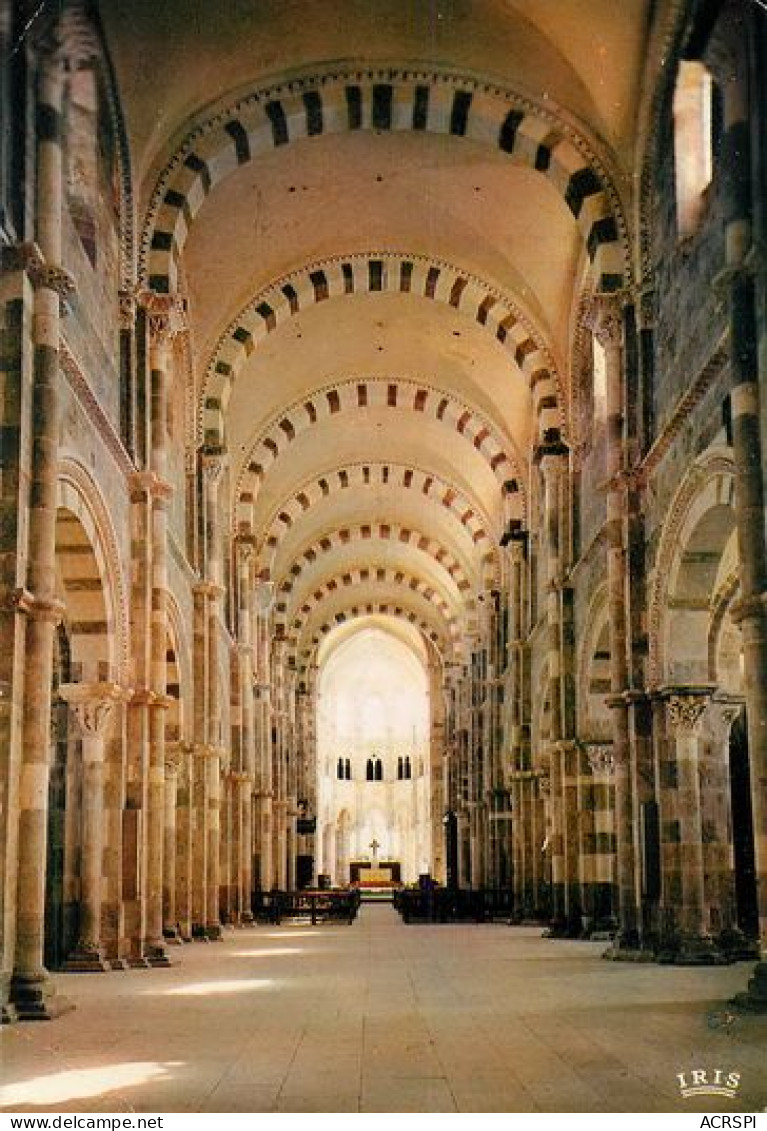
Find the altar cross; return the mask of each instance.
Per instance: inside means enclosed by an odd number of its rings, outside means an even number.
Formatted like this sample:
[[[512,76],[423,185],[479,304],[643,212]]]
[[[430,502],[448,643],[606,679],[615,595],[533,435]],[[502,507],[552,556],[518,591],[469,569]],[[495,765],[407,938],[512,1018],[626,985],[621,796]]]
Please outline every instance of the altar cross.
[[[380,846],[379,842],[374,838],[369,845],[373,853],[373,862],[375,863],[377,860],[377,853]]]

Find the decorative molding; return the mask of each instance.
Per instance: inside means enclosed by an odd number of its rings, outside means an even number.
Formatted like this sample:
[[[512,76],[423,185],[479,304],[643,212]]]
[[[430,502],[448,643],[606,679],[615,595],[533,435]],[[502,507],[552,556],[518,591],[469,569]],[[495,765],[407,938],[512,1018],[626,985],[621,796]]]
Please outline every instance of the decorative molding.
[[[729,361],[727,338],[726,333],[720,340],[712,355],[695,380],[678,400],[662,430],[637,469],[641,484],[646,485],[651,479],[694,409],[698,406],[718,378]]]
[[[31,281],[44,269],[44,259],[42,251],[36,243],[30,241],[4,245],[0,249],[0,269],[5,273],[22,272],[28,275]]]
[[[130,458],[114,425],[101,406],[82,370],[81,365],[66,341],[63,337],[60,342],[59,357],[60,367],[85,414],[93,426],[95,431],[123,475],[127,477],[133,475],[136,469]]]

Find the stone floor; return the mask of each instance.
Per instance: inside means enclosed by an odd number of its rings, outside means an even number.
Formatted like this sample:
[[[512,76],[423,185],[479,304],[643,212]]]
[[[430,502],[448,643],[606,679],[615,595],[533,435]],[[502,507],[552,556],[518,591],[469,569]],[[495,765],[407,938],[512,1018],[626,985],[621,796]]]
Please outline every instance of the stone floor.
[[[173,950],[173,968],[97,975],[61,975],[58,984],[78,1007],[53,1023],[17,1025],[2,1030],[1,1111],[284,1112],[579,1112],[762,1111],[767,1103],[767,1018],[731,1015],[723,1003],[747,981],[748,966],[692,969],[602,962],[603,944],[545,940],[536,929],[501,926],[403,926],[390,906],[369,906],[353,926],[256,928],[228,932],[221,943],[191,945]],[[682,1099],[676,1073],[718,1068],[741,1073],[737,1099]]]

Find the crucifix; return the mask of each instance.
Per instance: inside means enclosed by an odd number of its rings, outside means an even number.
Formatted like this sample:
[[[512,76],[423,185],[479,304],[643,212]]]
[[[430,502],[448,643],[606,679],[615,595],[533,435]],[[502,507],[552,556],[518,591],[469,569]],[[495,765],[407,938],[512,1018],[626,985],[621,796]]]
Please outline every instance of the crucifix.
[[[377,862],[377,853],[380,846],[379,842],[374,838],[369,845],[373,853],[373,863],[376,864]]]

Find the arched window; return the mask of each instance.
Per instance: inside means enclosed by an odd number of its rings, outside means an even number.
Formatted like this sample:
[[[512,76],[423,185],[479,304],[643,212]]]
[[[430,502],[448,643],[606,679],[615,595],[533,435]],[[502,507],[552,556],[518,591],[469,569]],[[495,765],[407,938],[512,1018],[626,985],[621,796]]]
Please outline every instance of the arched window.
[[[352,775],[351,774],[351,766],[350,759],[346,758],[344,765],[345,773],[345,780],[351,780]]]
[[[344,775],[344,767],[343,760],[339,757],[337,764],[337,779],[343,779]]]
[[[374,764],[372,759],[368,759],[366,765],[366,781],[374,781]]]
[[[405,766],[404,764],[405,774],[405,778],[410,780],[412,776],[411,761],[408,755],[405,760]]]
[[[375,781],[383,781],[383,767],[382,762],[380,758],[375,760]]]
[[[689,237],[698,229],[705,205],[705,190],[713,178],[714,160],[718,153],[722,131],[722,105],[720,92],[704,64],[696,60],[682,60],[679,66],[673,101],[674,139],[674,163],[678,233],[681,238]]]
[[[606,419],[607,387],[607,376],[605,350],[597,336],[593,334],[592,338],[593,414],[593,424],[597,426],[603,424]]]
[[[397,780],[402,780],[403,776],[403,760],[401,756],[397,760]]]

